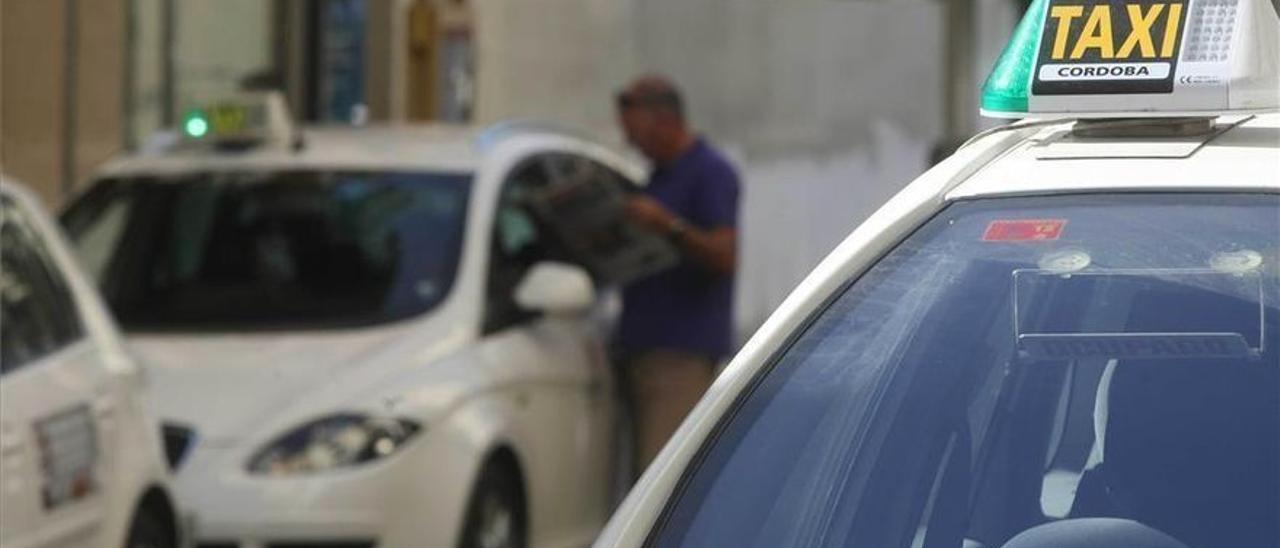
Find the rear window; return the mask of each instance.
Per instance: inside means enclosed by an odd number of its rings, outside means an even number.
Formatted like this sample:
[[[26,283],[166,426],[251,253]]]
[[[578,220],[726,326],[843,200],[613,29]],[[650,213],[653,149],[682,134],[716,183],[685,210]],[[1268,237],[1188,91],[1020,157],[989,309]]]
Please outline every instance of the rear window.
[[[952,204],[839,294],[757,380],[700,453],[649,541],[656,546],[828,546],[950,548],[1056,546],[1276,547],[1280,420],[1280,195],[1095,195],[984,200]]]

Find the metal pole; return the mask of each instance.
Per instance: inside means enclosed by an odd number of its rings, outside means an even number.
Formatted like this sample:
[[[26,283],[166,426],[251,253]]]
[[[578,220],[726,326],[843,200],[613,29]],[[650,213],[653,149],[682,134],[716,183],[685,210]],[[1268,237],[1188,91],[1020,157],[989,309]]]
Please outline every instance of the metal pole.
[[[124,66],[123,99],[122,111],[124,119],[123,128],[123,142],[126,150],[133,150],[137,148],[136,110],[135,106],[136,94],[136,79],[137,69],[136,48],[138,27],[137,18],[137,0],[124,0],[125,31],[124,44],[125,49],[123,59]]]
[[[176,0],[163,0],[161,4],[161,43],[162,55],[161,96],[162,110],[161,117],[162,127],[169,128],[174,127],[176,118],[175,105],[176,73],[174,48],[175,44],[175,20]]]
[[[76,181],[76,158],[78,114],[77,104],[78,88],[78,18],[79,0],[64,0],[65,17],[63,93],[62,162],[61,198],[65,199],[71,195]]]

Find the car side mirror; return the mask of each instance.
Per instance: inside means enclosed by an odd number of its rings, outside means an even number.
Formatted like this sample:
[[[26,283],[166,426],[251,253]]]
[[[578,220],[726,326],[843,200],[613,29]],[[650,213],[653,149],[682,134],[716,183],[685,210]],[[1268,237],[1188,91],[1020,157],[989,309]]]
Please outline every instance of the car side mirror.
[[[583,313],[589,310],[594,303],[595,297],[594,285],[589,274],[582,268],[571,264],[552,262],[540,262],[533,265],[516,287],[514,297],[516,304],[529,311],[542,312],[554,315],[563,315]]]

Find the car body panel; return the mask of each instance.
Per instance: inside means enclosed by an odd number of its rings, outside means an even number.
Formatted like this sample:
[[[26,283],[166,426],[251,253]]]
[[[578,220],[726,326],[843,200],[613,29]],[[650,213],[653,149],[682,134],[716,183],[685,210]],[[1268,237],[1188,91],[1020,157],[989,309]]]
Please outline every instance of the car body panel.
[[[349,396],[356,387],[386,376],[409,364],[428,364],[455,346],[462,337],[450,336],[449,327],[440,322],[347,332],[262,334],[164,335],[135,335],[129,346],[149,364],[154,364],[152,376],[164,391],[156,395],[161,415],[179,423],[199,425],[200,444],[222,446],[244,442],[246,438],[274,437],[280,433],[280,420],[288,427],[348,403]],[[440,341],[435,348],[423,350],[421,340]]]
[[[1090,139],[1111,150],[1107,152],[1095,151],[1099,156],[1057,159],[1037,159],[1040,150],[1054,145],[1070,128],[1070,123],[1058,124],[1041,129],[946,195],[948,200],[982,197],[1064,193],[1101,192],[1201,191],[1206,192],[1270,190],[1277,187],[1275,157],[1264,151],[1266,144],[1280,142],[1280,116],[1264,115],[1229,121],[1235,126],[1220,134],[1209,136],[1186,158],[1131,157],[1129,151],[1144,151],[1171,138],[1124,138]]]
[[[470,142],[475,132],[469,128],[446,126],[372,126],[355,130],[348,127],[311,127],[304,131],[300,148],[256,148],[228,154],[217,154],[201,148],[182,148],[176,141],[176,135],[160,134],[157,146],[138,154],[114,158],[94,174],[99,177],[134,173],[165,174],[271,167],[312,168],[357,168],[470,172],[480,167],[480,157]]]
[[[20,436],[19,441],[6,443],[6,471],[11,477],[5,478],[7,496],[14,492],[16,482],[22,482],[16,491],[22,495],[17,501],[6,496],[6,512],[16,510],[21,512],[15,521],[34,535],[14,542],[14,546],[51,546],[68,543],[98,543],[105,535],[107,505],[120,503],[114,496],[120,488],[110,473],[121,456],[118,432],[114,415],[118,397],[108,388],[112,381],[102,367],[92,340],[85,338],[9,374],[0,390],[0,398],[6,402],[5,425],[8,436]],[[91,420],[90,432],[96,439],[93,461],[94,492],[85,498],[48,509],[41,503],[41,494],[47,474],[38,450],[45,442],[39,434],[40,424],[61,420],[76,421],[76,414]],[[15,449],[27,458],[15,460],[10,455]],[[24,423],[28,428],[15,427]]]

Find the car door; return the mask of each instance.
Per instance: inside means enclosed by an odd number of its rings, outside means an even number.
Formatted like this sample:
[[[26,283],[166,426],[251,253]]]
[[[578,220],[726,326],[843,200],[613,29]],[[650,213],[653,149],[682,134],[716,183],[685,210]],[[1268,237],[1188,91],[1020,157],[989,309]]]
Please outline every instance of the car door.
[[[590,542],[607,517],[610,501],[612,464],[612,384],[601,337],[588,316],[543,316],[521,309],[515,302],[514,291],[529,269],[538,261],[571,261],[562,246],[549,234],[546,223],[534,216],[527,204],[531,194],[551,183],[545,156],[535,156],[518,163],[508,174],[495,207],[485,308],[485,336],[481,351],[489,367],[500,369],[499,376],[518,375],[515,400],[521,407],[518,420],[528,492],[531,544],[580,545]]]
[[[107,472],[112,469],[115,450],[115,397],[109,388],[108,374],[99,359],[94,341],[88,336],[65,278],[58,269],[32,220],[8,195],[0,198],[3,215],[0,225],[0,403],[0,502],[0,543],[7,547],[79,546],[92,543],[101,533],[114,478]]]

